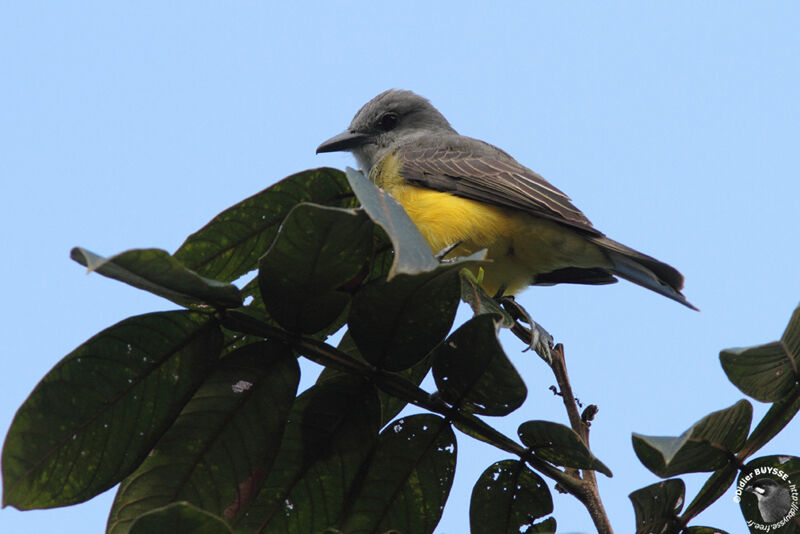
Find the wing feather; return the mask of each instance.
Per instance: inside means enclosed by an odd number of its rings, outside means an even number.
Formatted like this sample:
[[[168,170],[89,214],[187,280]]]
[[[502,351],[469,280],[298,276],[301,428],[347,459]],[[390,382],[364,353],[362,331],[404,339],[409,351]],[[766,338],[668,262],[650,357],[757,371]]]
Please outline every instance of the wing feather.
[[[518,163],[502,151],[479,141],[461,137],[474,144],[473,148],[447,146],[443,148],[431,148],[423,149],[412,146],[400,147],[395,152],[402,162],[401,173],[403,178],[415,184],[475,200],[517,209],[575,227],[594,235],[602,235],[582,212],[572,204],[569,197],[538,174]]]

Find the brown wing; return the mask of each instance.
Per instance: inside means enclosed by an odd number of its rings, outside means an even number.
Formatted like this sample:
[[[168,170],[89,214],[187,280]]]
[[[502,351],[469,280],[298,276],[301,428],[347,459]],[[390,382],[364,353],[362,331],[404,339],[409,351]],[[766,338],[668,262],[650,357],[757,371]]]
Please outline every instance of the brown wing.
[[[573,227],[587,234],[587,238],[605,251],[612,265],[608,268],[577,268],[569,267],[549,273],[539,273],[532,282],[535,286],[562,283],[601,284],[613,283],[616,275],[668,297],[696,310],[682,295],[683,277],[676,269],[655,259],[609,239],[593,227],[588,219],[571,203],[569,198],[539,175],[516,162],[512,157],[495,147],[474,139],[454,135],[436,139],[417,139],[412,143],[394,150],[401,163],[401,176],[410,182],[432,189],[491,204],[517,209]],[[429,149],[419,147],[435,144],[441,148]]]
[[[499,149],[473,139],[460,137],[469,144],[474,144],[474,149],[449,146],[445,148],[422,149],[412,146],[400,147],[394,152],[402,162],[401,176],[410,182],[439,191],[451,193],[466,198],[501,206],[514,208],[578,228],[592,235],[603,235],[591,223],[585,215],[571,203],[569,197],[536,173],[518,163]]]

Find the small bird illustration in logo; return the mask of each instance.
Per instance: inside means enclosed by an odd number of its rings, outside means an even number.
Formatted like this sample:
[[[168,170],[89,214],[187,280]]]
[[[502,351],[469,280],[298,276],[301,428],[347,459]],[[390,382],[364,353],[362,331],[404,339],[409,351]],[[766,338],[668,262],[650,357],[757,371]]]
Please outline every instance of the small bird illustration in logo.
[[[745,488],[745,491],[754,494],[758,502],[758,508],[762,518],[767,523],[777,522],[785,516],[790,508],[791,498],[789,490],[770,478],[762,478],[757,480]]]

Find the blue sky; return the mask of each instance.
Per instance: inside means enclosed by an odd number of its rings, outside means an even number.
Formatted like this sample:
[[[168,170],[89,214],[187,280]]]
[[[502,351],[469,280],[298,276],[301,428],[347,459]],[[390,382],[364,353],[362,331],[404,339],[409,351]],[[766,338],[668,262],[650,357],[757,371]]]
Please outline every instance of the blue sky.
[[[87,276],[67,255],[76,244],[107,256],[134,247],[178,248],[182,240],[221,210],[296,171],[323,165],[342,168],[355,163],[345,154],[314,155],[317,144],[345,128],[362,103],[389,87],[407,88],[429,97],[459,132],[496,144],[567,192],[600,230],[620,241],[675,265],[686,275],[686,296],[703,311],[698,314],[635,286],[533,288],[520,301],[566,348],[572,385],[581,401],[601,407],[591,434],[593,452],[614,471],[614,479],[601,478],[601,492],[616,531],[632,531],[634,517],[627,493],[659,480],[638,463],[630,443],[630,432],[675,436],[708,412],[729,406],[743,396],[725,378],[718,361],[719,349],[777,340],[800,297],[797,238],[800,161],[800,59],[800,7],[795,3],[519,3],[496,8],[480,2],[330,3],[92,2],[76,3],[13,2],[0,6],[0,181],[3,258],[0,273],[6,285],[3,318],[4,357],[0,361],[0,429],[5,433],[14,413],[40,378],[63,356],[98,331],[130,315],[171,308],[171,303],[95,275]],[[112,490],[83,505],[48,511],[0,510],[2,532],[101,532],[113,497]],[[498,426],[510,435],[527,419],[567,420],[560,401],[546,389],[555,381],[543,363],[509,338],[505,349],[530,387],[526,405]],[[459,460],[454,488],[437,534],[465,533],[470,489],[484,467],[506,456],[459,434]],[[589,516],[572,497],[553,494],[560,532],[593,532]],[[695,522],[742,533],[745,527],[730,491]],[[795,420],[762,454],[800,454],[800,425]],[[690,499],[706,478],[687,476]],[[754,401],[757,418],[767,407]]]

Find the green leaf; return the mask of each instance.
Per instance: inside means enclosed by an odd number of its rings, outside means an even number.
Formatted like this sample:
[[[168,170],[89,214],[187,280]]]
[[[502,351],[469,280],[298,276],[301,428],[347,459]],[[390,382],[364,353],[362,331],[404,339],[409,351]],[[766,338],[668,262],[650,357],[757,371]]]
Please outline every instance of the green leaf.
[[[300,374],[297,360],[287,346],[273,342],[261,342],[247,345],[224,358],[214,373],[209,376],[141,466],[121,484],[110,514],[108,534],[125,534],[136,518],[153,509],[178,501],[187,501],[207,511],[230,520],[236,517],[239,511],[257,492],[277,453],[289,410],[294,400]]]
[[[796,525],[794,530],[784,530],[774,523],[780,523],[791,511],[791,505],[795,504],[795,514],[800,492],[800,458],[786,455],[774,455],[757,458],[749,462],[739,471],[734,500],[740,503],[741,511],[752,532],[765,532],[764,524],[772,526],[771,532],[797,532]]]
[[[429,246],[403,208],[390,194],[383,190],[378,188],[360,172],[347,167],[346,174],[350,186],[371,219],[385,231],[392,243],[395,252],[394,259],[388,275],[388,280],[399,274],[417,274],[436,270],[440,263],[433,255]]]
[[[348,321],[349,329],[354,341],[364,358],[375,366],[392,371],[405,369],[420,361],[439,343],[443,340],[452,326],[459,300],[458,266],[444,266],[437,270],[412,276],[406,275],[398,276],[389,281],[381,280],[366,285],[357,292],[352,301]]]
[[[225,326],[227,322],[230,322],[227,314],[225,314],[220,321],[221,329],[224,337],[223,348],[220,355],[221,360],[235,351],[248,345],[261,342],[265,339],[263,335],[253,335],[249,333],[245,333],[230,329]],[[250,309],[246,308],[240,308],[237,310],[230,310],[229,313],[234,313],[238,312],[249,317],[246,313]]]
[[[523,444],[531,449],[541,458],[557,465],[598,471],[610,477],[613,476],[609,468],[592,454],[577,434],[571,429],[558,423],[547,421],[528,421],[519,426],[518,433]]]
[[[529,527],[523,534],[554,534],[556,531],[556,519],[552,517],[538,523],[534,524]]]
[[[176,259],[199,274],[219,280],[232,281],[256,268],[258,260],[266,251],[272,243],[282,222],[293,207],[302,202],[311,202],[334,207],[349,208],[358,205],[342,171],[330,168],[319,168],[298,173],[288,177],[257,194],[229,208],[218,215],[204,227],[189,237],[174,254]]]
[[[391,241],[382,228],[377,225],[374,226],[373,249],[373,257],[371,258],[369,271],[362,285],[364,285],[374,280],[385,280],[388,276],[394,261],[395,256]]]
[[[470,270],[465,269],[460,272],[461,278],[461,300],[468,304],[471,308],[475,316],[487,314],[493,315],[499,322],[499,326],[506,328],[510,328],[514,326],[515,322],[513,318],[498,304],[496,300],[486,293]]]
[[[538,532],[522,529],[532,527],[534,520],[553,512],[553,504],[551,494],[543,479],[527,467],[522,461],[504,460],[495,463],[485,470],[473,487],[470,505],[470,534],[517,534],[521,532]],[[555,532],[554,519],[551,532]]]
[[[222,345],[222,335],[216,323],[206,314],[183,311],[150,314],[129,318],[97,334],[59,362],[40,382],[16,414],[6,439],[3,452],[4,503],[22,509],[57,507],[82,502],[115,485],[139,465],[174,420],[206,375],[211,364],[218,358]]]
[[[186,502],[179,502],[162,508],[156,509],[139,517],[132,526],[130,530],[131,534],[232,534],[232,531],[221,518],[197,508]]]
[[[406,406],[407,402],[397,397],[378,390],[378,395],[381,406],[381,427],[390,421]],[[427,374],[431,367],[432,359],[430,355],[409,368],[395,374],[403,377],[411,383],[418,386]],[[355,360],[363,363],[367,363],[356,347],[348,329],[342,337],[338,346],[338,350],[350,356]],[[347,376],[345,372],[329,367],[325,367],[318,378],[317,384]]]
[[[691,472],[713,471],[724,467],[735,453],[743,446],[749,430],[752,417],[752,407],[748,401],[743,400],[726,409],[711,413],[693,425],[678,437],[660,437],[646,436],[634,433],[632,437],[634,449],[640,461],[650,470],[658,476],[664,478]]]
[[[272,245],[259,262],[259,284],[261,297],[270,316],[287,330],[311,334],[325,328],[339,316],[350,301],[350,295],[339,288],[357,276],[367,262],[372,252],[373,224],[363,212],[300,203],[289,213]]]
[[[767,443],[785,427],[790,422],[800,409],[800,390],[796,395],[787,397],[773,404],[749,436],[746,443],[742,448],[741,457],[746,457],[759,449]]]
[[[504,352],[497,337],[497,326],[493,315],[479,315],[469,320],[456,330],[445,342],[438,346],[434,352],[433,375],[442,397],[445,401],[466,411],[483,415],[498,416],[506,415],[521,406],[527,395],[527,390],[524,382],[515,369]]]
[[[439,521],[452,484],[456,461],[456,438],[450,426],[443,418],[430,414],[423,414],[403,418],[390,423],[382,433],[367,465],[346,502],[346,511],[340,527],[342,532],[385,532],[391,529],[401,532],[425,534],[433,531]]]
[[[291,411],[278,456],[257,497],[242,508],[234,523],[236,531],[290,534],[302,534],[321,531],[337,522],[342,512],[347,494],[362,465],[369,455],[378,435],[379,406],[374,388],[358,378],[325,382],[315,386],[298,397]]]
[[[381,420],[382,425],[387,423],[403,410],[408,404],[406,401],[393,395],[379,391],[379,398],[381,402],[381,411],[382,415]],[[394,373],[399,375],[415,386],[419,386],[431,368],[433,359],[429,355],[424,358],[410,367],[401,371]]]
[[[738,470],[736,464],[731,463],[713,473],[708,479],[684,512],[685,517],[694,517],[707,508],[712,504],[730,488],[734,481]]]
[[[241,292],[244,299],[244,306],[239,310],[261,321],[278,326],[276,322],[272,320],[266,310],[259,286],[258,275],[251,279],[242,287]]]
[[[678,532],[680,524],[678,520],[678,515],[683,507],[685,496],[685,483],[680,479],[670,479],[634,491],[629,496],[634,508],[636,523],[636,534]]]
[[[279,324],[267,313],[259,286],[259,281],[257,276],[246,284],[241,290],[247,304],[235,311],[243,314],[262,323],[276,327],[281,328]],[[347,308],[346,307],[337,318],[323,329],[313,334],[308,336],[321,341],[340,330],[346,324],[347,314]],[[258,338],[263,340],[263,335]]]
[[[203,277],[185,267],[165,251],[157,249],[135,249],[124,252],[107,259],[77,246],[71,250],[71,259],[88,268],[88,272],[95,272],[165,298],[182,306],[191,307],[214,306],[231,308],[242,305],[242,299],[237,286]]]
[[[754,347],[723,350],[720,354],[720,361],[729,380],[748,396],[764,402],[777,402],[793,393],[797,394],[800,388],[800,306],[795,311],[780,341]]]

